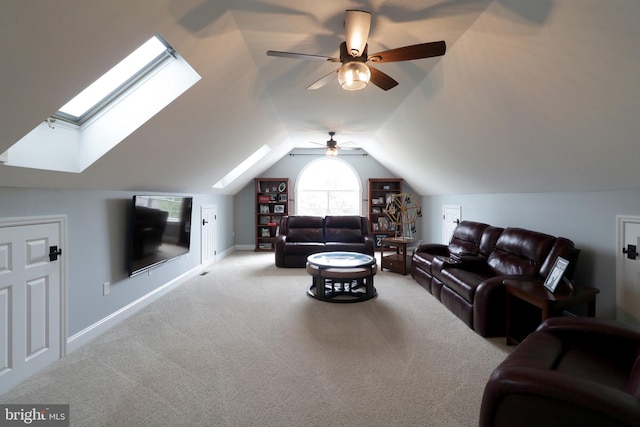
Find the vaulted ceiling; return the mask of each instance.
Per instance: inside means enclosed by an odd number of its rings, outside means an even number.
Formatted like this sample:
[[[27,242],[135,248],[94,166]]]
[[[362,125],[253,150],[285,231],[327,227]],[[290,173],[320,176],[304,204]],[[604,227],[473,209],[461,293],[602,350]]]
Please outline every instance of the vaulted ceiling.
[[[113,0],[101,2],[81,0],[3,0],[0,25],[0,152],[4,151],[152,35],[162,34],[203,79],[82,173],[51,172],[0,165],[0,186],[163,191],[234,194],[296,147],[311,147],[310,141],[324,142],[333,129],[338,141],[353,141],[396,175],[402,176],[420,194],[570,191],[640,188],[640,174],[635,170],[640,156],[640,2],[633,0],[393,0],[306,2],[291,0]],[[268,49],[337,57],[346,8],[373,12],[368,51],[373,52],[429,41],[445,40],[448,50],[444,57],[378,65],[379,69],[395,78],[400,85],[386,92],[372,85],[359,92],[342,91],[336,82],[314,92],[304,88],[336,67],[333,63],[267,57]],[[211,186],[265,143],[272,149],[262,161],[223,190]]]

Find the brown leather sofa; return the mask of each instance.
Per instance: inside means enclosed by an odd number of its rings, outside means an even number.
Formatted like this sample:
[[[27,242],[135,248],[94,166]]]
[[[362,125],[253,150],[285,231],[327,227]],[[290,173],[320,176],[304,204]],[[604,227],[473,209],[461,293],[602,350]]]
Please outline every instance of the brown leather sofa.
[[[640,329],[609,320],[583,317],[558,317],[546,320],[535,332],[531,334],[494,370],[485,387],[481,406],[479,427],[517,426],[521,427],[546,426],[640,426]]]
[[[369,235],[369,227],[368,218],[359,216],[328,216],[324,217],[314,216],[285,216],[281,219],[280,228],[280,233],[275,242],[275,263],[277,267],[285,267],[302,268],[306,266],[306,260],[309,255],[320,252],[346,251],[364,253],[374,257],[375,245],[373,237]]]
[[[520,228],[500,228],[477,222],[463,221],[455,229],[449,245],[439,244],[422,244],[413,251],[411,271],[412,277],[470,327],[483,337],[504,336],[506,328],[506,291],[503,281],[507,279],[523,279],[540,281],[541,285],[553,267],[555,260],[559,256],[571,261],[565,275],[571,277],[579,252],[570,240]]]

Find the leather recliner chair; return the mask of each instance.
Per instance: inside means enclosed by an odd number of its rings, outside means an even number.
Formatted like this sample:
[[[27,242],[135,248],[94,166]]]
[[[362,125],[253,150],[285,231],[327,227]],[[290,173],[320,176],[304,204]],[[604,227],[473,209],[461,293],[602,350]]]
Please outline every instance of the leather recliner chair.
[[[548,319],[533,333],[528,336],[494,371],[487,382],[483,395],[479,427],[520,426],[640,426],[640,329],[610,320],[582,317],[558,317]]]

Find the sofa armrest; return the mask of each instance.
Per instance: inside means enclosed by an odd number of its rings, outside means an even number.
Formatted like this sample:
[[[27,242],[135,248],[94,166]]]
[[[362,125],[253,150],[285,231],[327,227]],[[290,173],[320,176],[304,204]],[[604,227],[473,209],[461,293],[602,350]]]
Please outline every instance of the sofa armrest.
[[[538,327],[538,331],[546,330],[553,333],[560,332],[572,332],[581,333],[588,332],[590,333],[604,335],[638,343],[640,346],[640,328],[612,320],[606,319],[587,317],[554,317],[546,320]]]
[[[363,235],[365,250],[366,255],[375,256],[375,251],[376,247],[375,242],[375,238],[369,235]]]
[[[622,390],[548,369],[541,369],[525,366],[504,366],[500,365],[492,374],[485,388],[480,413],[480,426],[535,425],[623,425],[634,426],[640,423],[640,406],[637,399]]]
[[[275,259],[275,263],[276,267],[285,267],[285,257],[286,235],[280,234],[276,238],[274,245]]]
[[[445,256],[449,256],[448,246],[443,244],[431,243],[427,243],[425,244],[421,244],[416,247],[413,252],[424,252],[435,255]]]
[[[535,280],[535,278],[528,276],[519,276],[504,275],[488,278],[477,286],[474,298],[474,330],[483,337],[496,336],[504,336],[506,329],[506,287],[503,281],[511,279],[520,280]]]

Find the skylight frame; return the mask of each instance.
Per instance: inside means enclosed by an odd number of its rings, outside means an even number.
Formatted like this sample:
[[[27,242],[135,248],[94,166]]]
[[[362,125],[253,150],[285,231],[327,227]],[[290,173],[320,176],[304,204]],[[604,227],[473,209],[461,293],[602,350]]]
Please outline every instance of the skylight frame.
[[[52,115],[51,118],[61,120],[75,125],[80,126],[115,102],[129,90],[144,79],[150,73],[157,70],[161,65],[170,60],[175,59],[177,54],[167,41],[158,34],[152,37],[156,39],[165,46],[165,50],[161,52],[154,58],[141,68],[135,72],[121,84],[78,116],[62,111],[63,107]],[[71,103],[75,97],[74,98],[65,105]],[[120,63],[112,68],[117,67]],[[80,96],[81,93],[76,96]]]

